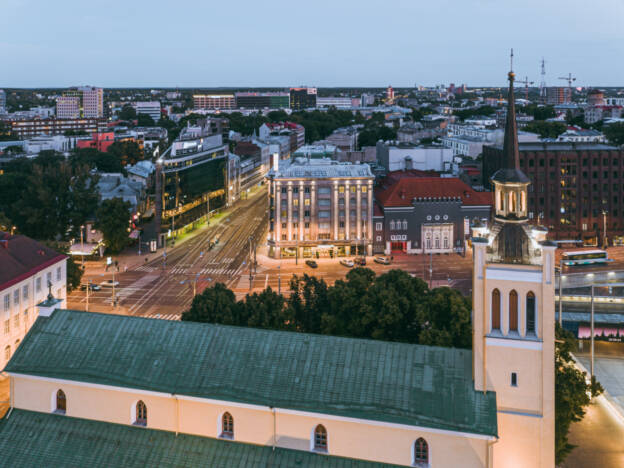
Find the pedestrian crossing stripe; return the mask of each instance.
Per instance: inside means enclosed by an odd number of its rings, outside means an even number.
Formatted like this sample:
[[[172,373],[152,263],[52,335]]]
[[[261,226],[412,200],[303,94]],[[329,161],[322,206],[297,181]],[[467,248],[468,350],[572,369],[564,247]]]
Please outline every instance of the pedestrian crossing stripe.
[[[237,269],[219,268],[205,268],[201,270],[200,274],[207,275],[205,274],[221,275],[230,276],[236,273]]]
[[[147,266],[141,266],[137,268],[136,267],[136,271],[152,272],[157,269],[155,267]]]
[[[151,314],[145,317],[149,318],[165,320],[181,320],[181,315],[179,314],[162,314],[154,313],[156,314]]]

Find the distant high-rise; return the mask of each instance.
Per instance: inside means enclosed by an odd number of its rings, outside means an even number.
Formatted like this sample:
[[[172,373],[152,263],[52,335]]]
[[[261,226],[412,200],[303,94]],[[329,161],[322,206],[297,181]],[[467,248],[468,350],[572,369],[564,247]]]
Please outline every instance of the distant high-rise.
[[[394,99],[394,91],[392,87],[393,86],[388,86],[387,90],[386,91],[386,97],[387,101],[393,101]]]
[[[316,107],[317,89],[315,88],[304,87],[300,88],[290,88],[290,108],[294,110],[301,110]]]
[[[6,110],[6,94],[4,90],[0,89],[0,113],[4,113]]]
[[[567,87],[548,87],[546,97],[546,103],[550,105],[567,104],[571,103],[572,99],[572,92],[571,88]]]
[[[199,110],[205,109],[212,110],[230,110],[236,108],[236,100],[234,94],[197,94],[193,95],[194,109]]]
[[[89,86],[71,88],[63,93],[61,97],[57,98],[57,118],[65,119],[74,118],[100,118],[104,117],[103,89]]]

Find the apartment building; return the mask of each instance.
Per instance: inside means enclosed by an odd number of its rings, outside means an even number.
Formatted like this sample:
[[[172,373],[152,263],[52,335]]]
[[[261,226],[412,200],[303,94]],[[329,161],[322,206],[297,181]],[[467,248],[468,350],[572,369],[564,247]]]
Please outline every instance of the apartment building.
[[[203,109],[208,110],[231,110],[236,108],[236,99],[234,94],[196,94],[198,95],[193,95],[194,109],[199,110]]]

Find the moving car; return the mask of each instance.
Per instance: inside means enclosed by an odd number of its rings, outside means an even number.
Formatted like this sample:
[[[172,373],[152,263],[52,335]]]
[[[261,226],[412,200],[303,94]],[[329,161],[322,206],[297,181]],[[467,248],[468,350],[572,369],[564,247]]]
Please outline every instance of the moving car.
[[[357,257],[354,259],[354,263],[361,266],[365,266],[366,264],[366,258],[364,257]]]
[[[304,263],[310,267],[313,268],[317,268],[318,266],[318,264],[313,260],[308,260]]]
[[[80,290],[82,291],[86,291],[88,286],[90,291],[97,291],[101,290],[101,287],[99,285],[90,283],[88,284],[81,284],[80,286]]]
[[[100,285],[103,287],[118,287],[120,283],[118,281],[114,281],[111,279],[103,281]]]
[[[346,267],[350,268],[354,266],[354,261],[349,259],[342,259],[341,261],[340,259],[340,264]]]
[[[388,265],[392,262],[391,261],[389,257],[382,256],[378,256],[374,258],[374,260],[375,262],[381,264]]]

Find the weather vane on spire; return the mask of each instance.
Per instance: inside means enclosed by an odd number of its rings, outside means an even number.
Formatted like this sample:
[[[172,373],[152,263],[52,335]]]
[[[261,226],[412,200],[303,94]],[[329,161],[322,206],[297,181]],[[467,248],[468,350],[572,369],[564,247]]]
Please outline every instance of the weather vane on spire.
[[[513,71],[513,56],[514,56],[513,52],[513,48],[511,48],[510,59],[510,71],[514,72]]]

